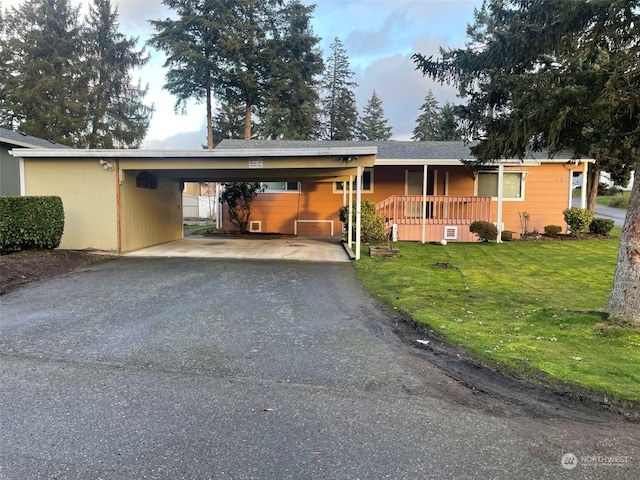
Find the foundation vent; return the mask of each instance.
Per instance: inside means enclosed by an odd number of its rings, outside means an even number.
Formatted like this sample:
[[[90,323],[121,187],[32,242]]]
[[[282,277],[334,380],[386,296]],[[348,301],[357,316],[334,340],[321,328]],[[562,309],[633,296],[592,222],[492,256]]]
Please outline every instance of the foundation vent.
[[[458,227],[456,226],[445,226],[444,229],[444,236],[443,238],[448,241],[453,240],[457,240],[458,236]]]
[[[249,231],[253,233],[257,233],[261,232],[261,221],[253,221],[252,219],[249,223]]]

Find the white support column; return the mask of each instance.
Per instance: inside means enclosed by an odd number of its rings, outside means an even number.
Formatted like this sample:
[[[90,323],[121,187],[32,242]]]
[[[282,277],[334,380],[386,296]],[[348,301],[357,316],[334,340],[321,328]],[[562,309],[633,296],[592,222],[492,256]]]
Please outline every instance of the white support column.
[[[353,248],[353,188],[353,178],[352,174],[349,178],[348,188],[349,188],[348,216],[348,244],[349,248]]]
[[[584,161],[584,166],[582,175],[581,196],[580,204],[580,208],[585,209],[587,206],[587,179],[588,175],[589,163]]]
[[[503,187],[504,169],[504,165],[500,164],[498,168],[498,176],[497,209],[497,243],[502,243],[501,237],[502,229],[502,221],[503,199]]]
[[[361,255],[361,207],[362,185],[362,172],[363,168],[360,166],[357,167],[356,184],[356,240],[355,238],[356,245],[355,256],[355,260],[359,260]]]
[[[426,240],[426,223],[427,205],[426,194],[427,196],[428,168],[426,164],[423,167],[423,177],[422,194],[423,198],[422,205],[422,232],[421,243],[425,244]]]
[[[573,189],[572,185],[573,181],[573,174],[574,170],[573,168],[569,170],[569,175],[568,196],[568,204],[567,208],[572,208],[573,198]]]
[[[215,196],[214,203],[215,221],[216,229],[222,229],[222,205],[219,200],[219,198],[221,191],[220,183],[215,182]]]

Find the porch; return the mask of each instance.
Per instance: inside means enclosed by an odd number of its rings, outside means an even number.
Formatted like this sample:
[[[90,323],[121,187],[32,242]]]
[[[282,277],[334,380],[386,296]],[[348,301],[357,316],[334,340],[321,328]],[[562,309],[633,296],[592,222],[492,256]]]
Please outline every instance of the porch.
[[[469,225],[476,220],[491,221],[491,197],[434,195],[394,195],[377,204],[376,213],[384,219],[386,232],[402,241],[438,242],[444,238],[448,241],[471,242],[477,241],[477,236],[469,231]],[[398,230],[394,235],[394,224]]]

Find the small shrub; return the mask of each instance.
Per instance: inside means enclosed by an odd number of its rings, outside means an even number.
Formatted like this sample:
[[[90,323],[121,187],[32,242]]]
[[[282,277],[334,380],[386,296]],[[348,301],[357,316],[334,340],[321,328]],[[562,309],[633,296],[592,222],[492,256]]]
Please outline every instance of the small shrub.
[[[384,219],[380,216],[376,214],[376,203],[366,200],[361,202],[361,242],[375,245],[385,243],[387,239],[385,234],[384,223]],[[346,224],[348,221],[348,206],[342,206],[339,211],[339,217],[340,221]],[[356,217],[356,202],[354,199],[352,207],[353,234],[355,239]]]
[[[555,236],[559,234],[562,230],[562,227],[557,225],[548,225],[544,227],[545,236],[546,235],[551,236]]]
[[[616,194],[609,200],[608,205],[609,207],[620,208],[628,208],[630,199],[631,192],[621,192]]]
[[[598,218],[594,218],[589,225],[589,232],[596,234],[603,235],[608,235],[614,227],[614,221],[611,219]]]
[[[493,223],[484,221],[476,221],[470,224],[470,232],[477,234],[480,239],[485,242],[491,241],[495,241],[497,238],[497,227]]]
[[[565,221],[569,227],[571,234],[576,234],[586,231],[592,219],[592,213],[587,209],[578,208],[574,207],[574,208],[565,209],[563,213]]]

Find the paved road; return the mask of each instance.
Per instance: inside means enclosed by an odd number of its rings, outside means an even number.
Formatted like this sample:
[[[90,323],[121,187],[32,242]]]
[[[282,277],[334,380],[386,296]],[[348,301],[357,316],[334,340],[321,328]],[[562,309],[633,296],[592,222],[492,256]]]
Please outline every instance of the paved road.
[[[120,258],[67,276],[36,284],[0,297],[0,480],[50,479],[495,479],[592,478],[621,479],[640,478],[640,443],[637,426],[605,415],[579,421],[562,416],[531,416],[516,406],[458,383],[425,360],[418,350],[402,342],[393,332],[393,318],[377,307],[361,289],[350,264],[261,261]],[[571,470],[561,467],[561,457],[569,452],[577,457],[578,466]],[[607,464],[614,457],[621,466]]]
[[[596,204],[595,213],[596,218],[606,218],[614,220],[614,225],[617,227],[623,227],[626,214],[626,209],[614,208],[598,204]],[[574,198],[572,204],[575,208],[580,206],[580,200]]]

